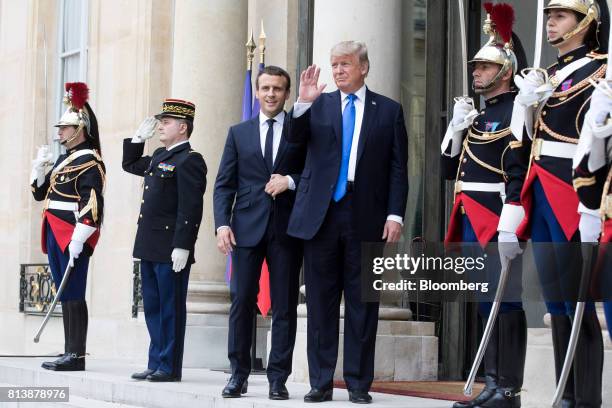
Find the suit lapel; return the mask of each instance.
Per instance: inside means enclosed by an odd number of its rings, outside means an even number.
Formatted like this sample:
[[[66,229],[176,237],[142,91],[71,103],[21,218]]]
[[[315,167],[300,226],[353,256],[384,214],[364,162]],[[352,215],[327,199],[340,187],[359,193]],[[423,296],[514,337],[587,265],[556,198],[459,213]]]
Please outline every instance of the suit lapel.
[[[337,150],[341,153],[342,151],[342,109],[341,104],[340,91],[338,90],[330,94],[330,100],[331,106],[329,110],[331,115],[331,118],[336,139]]]
[[[358,165],[359,161],[362,156],[369,133],[371,126],[375,120],[376,116],[377,106],[376,101],[375,94],[366,88],[366,97],[364,103],[364,114],[360,131],[358,145],[356,165]]]
[[[279,165],[285,152],[287,147],[287,143],[285,140],[285,134],[287,130],[287,126],[286,125],[287,121],[285,118],[285,122],[283,124],[283,128],[282,130],[281,137],[277,154],[274,161],[273,168],[273,173],[275,172]]]
[[[255,149],[256,153],[256,157],[258,157],[258,162],[263,168],[268,173],[268,169],[261,149],[261,143],[260,139],[261,137],[260,133],[259,114],[251,120],[251,130],[248,135],[247,140],[249,140],[251,149]]]

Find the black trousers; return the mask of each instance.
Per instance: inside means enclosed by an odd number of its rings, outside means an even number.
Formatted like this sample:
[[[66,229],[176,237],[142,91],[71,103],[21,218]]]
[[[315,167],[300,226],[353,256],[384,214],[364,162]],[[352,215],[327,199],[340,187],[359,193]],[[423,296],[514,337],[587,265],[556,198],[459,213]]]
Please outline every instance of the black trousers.
[[[304,263],[307,310],[307,349],[310,381],[311,387],[325,389],[332,387],[338,352],[340,305],[343,292],[345,300],[344,336],[344,354],[343,369],[344,379],[349,390],[368,391],[373,380],[374,372],[374,359],[379,303],[375,302],[366,303],[361,300],[361,244],[352,225],[352,194],[348,193],[339,203],[332,202],[319,232],[310,240],[304,242]]]
[[[302,261],[303,250],[302,241],[285,236],[277,236],[274,232],[274,214],[272,214],[268,223],[268,227],[264,236],[256,247],[236,247],[232,254],[232,273],[230,286],[231,304],[229,319],[228,356],[231,365],[232,375],[236,378],[245,379],[249,376],[251,368],[250,352],[253,329],[253,319],[256,303],[262,264],[265,257],[269,269],[272,318],[271,330],[272,342],[267,367],[267,375],[270,383],[279,381],[284,383],[292,370],[292,358],[296,334],[298,293],[299,289],[299,274]]]

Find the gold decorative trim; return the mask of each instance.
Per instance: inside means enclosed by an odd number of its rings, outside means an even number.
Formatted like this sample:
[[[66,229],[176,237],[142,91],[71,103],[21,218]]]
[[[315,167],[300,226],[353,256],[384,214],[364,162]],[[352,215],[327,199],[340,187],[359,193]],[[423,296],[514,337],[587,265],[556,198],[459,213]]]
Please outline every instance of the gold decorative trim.
[[[468,138],[473,138],[479,140],[490,142],[500,139],[512,133],[510,128],[506,128],[499,131],[493,132],[481,132],[471,127],[468,131]],[[471,140],[470,143],[474,143]]]
[[[587,177],[579,177],[574,179],[573,182],[573,186],[576,191],[580,188],[585,187],[587,187],[595,184],[596,182],[595,176],[594,176],[586,178]]]
[[[538,122],[539,126],[539,130],[546,132],[548,134],[555,139],[556,139],[563,142],[574,144],[578,144],[578,139],[563,135],[560,134],[554,131],[547,126],[541,117],[540,117]]]
[[[193,116],[195,115],[195,111],[194,109],[186,108],[181,106],[171,105],[167,104],[169,105],[164,104],[163,109],[163,113],[173,113],[185,115]]]
[[[610,192],[612,185],[612,165],[609,171],[604,185],[602,197],[600,207],[600,213],[603,221],[606,221],[608,219],[612,219],[612,192]],[[602,222],[602,233],[603,231],[604,225]]]
[[[496,168],[490,165],[476,157],[471,151],[467,142],[464,143],[465,152],[478,164],[482,167],[486,168],[486,169],[501,175],[501,176],[505,178],[506,176],[505,172],[501,169]]]
[[[592,59],[597,60],[605,60],[609,57],[608,56],[607,54],[601,54],[593,51],[588,53],[587,52],[587,56]]]
[[[96,224],[98,221],[98,213],[97,196],[95,190],[92,188],[90,192],[90,196],[87,205],[80,210],[79,214],[79,218],[83,217],[89,211],[91,211],[93,220]]]
[[[554,98],[566,97],[583,89],[591,85],[589,79],[595,79],[602,78],[605,74],[607,68],[607,64],[604,64],[596,70],[593,74],[586,78],[582,80],[568,89],[564,91],[554,92],[552,93],[551,97]]]

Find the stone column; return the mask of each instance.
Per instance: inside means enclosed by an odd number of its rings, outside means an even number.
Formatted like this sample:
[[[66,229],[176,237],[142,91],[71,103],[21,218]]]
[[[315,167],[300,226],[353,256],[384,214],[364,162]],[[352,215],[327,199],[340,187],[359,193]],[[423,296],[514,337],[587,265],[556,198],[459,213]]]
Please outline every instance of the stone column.
[[[217,251],[214,230],[212,198],[215,178],[229,126],[240,121],[243,79],[246,64],[244,46],[247,35],[248,0],[176,0],[175,4],[172,73],[172,97],[192,101],[196,106],[194,130],[191,140],[192,147],[203,154],[208,168],[207,185],[204,202],[204,214],[195,251],[196,261],[192,268],[189,288],[188,317],[186,341],[185,364],[193,366],[218,367],[227,365],[227,313],[229,309],[229,296],[224,280],[226,258]]]
[[[370,63],[370,71],[366,82],[373,91],[387,96],[395,100],[399,100],[400,93],[401,59],[402,52],[401,43],[402,28],[401,24],[402,8],[402,0],[339,0],[335,1],[315,2],[314,19],[313,56],[313,63],[321,66],[320,82],[327,84],[326,92],[336,89],[331,75],[330,58],[330,50],[333,45],[341,41],[351,40],[364,41],[368,47]]]

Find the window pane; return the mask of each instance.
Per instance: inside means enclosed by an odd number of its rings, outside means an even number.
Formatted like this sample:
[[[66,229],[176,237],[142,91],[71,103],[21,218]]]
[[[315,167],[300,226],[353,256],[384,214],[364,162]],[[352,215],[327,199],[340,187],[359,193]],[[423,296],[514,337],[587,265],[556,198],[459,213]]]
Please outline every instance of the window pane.
[[[84,17],[82,14],[82,9],[84,0],[64,0],[63,22],[64,26],[63,37],[63,52],[79,49],[81,46],[81,24]]]
[[[63,82],[76,82],[81,80],[79,75],[80,67],[80,54],[76,54],[71,56],[70,56],[63,59]]]
[[[409,187],[405,228],[406,238],[409,240],[422,235],[423,199],[424,183],[428,173],[425,168],[424,158],[425,150],[425,72],[426,68],[425,53],[426,0],[417,0],[413,1],[403,2],[403,20],[404,25],[403,36],[403,64],[401,86],[401,101],[404,108],[408,138],[408,146],[409,156],[408,165]]]

